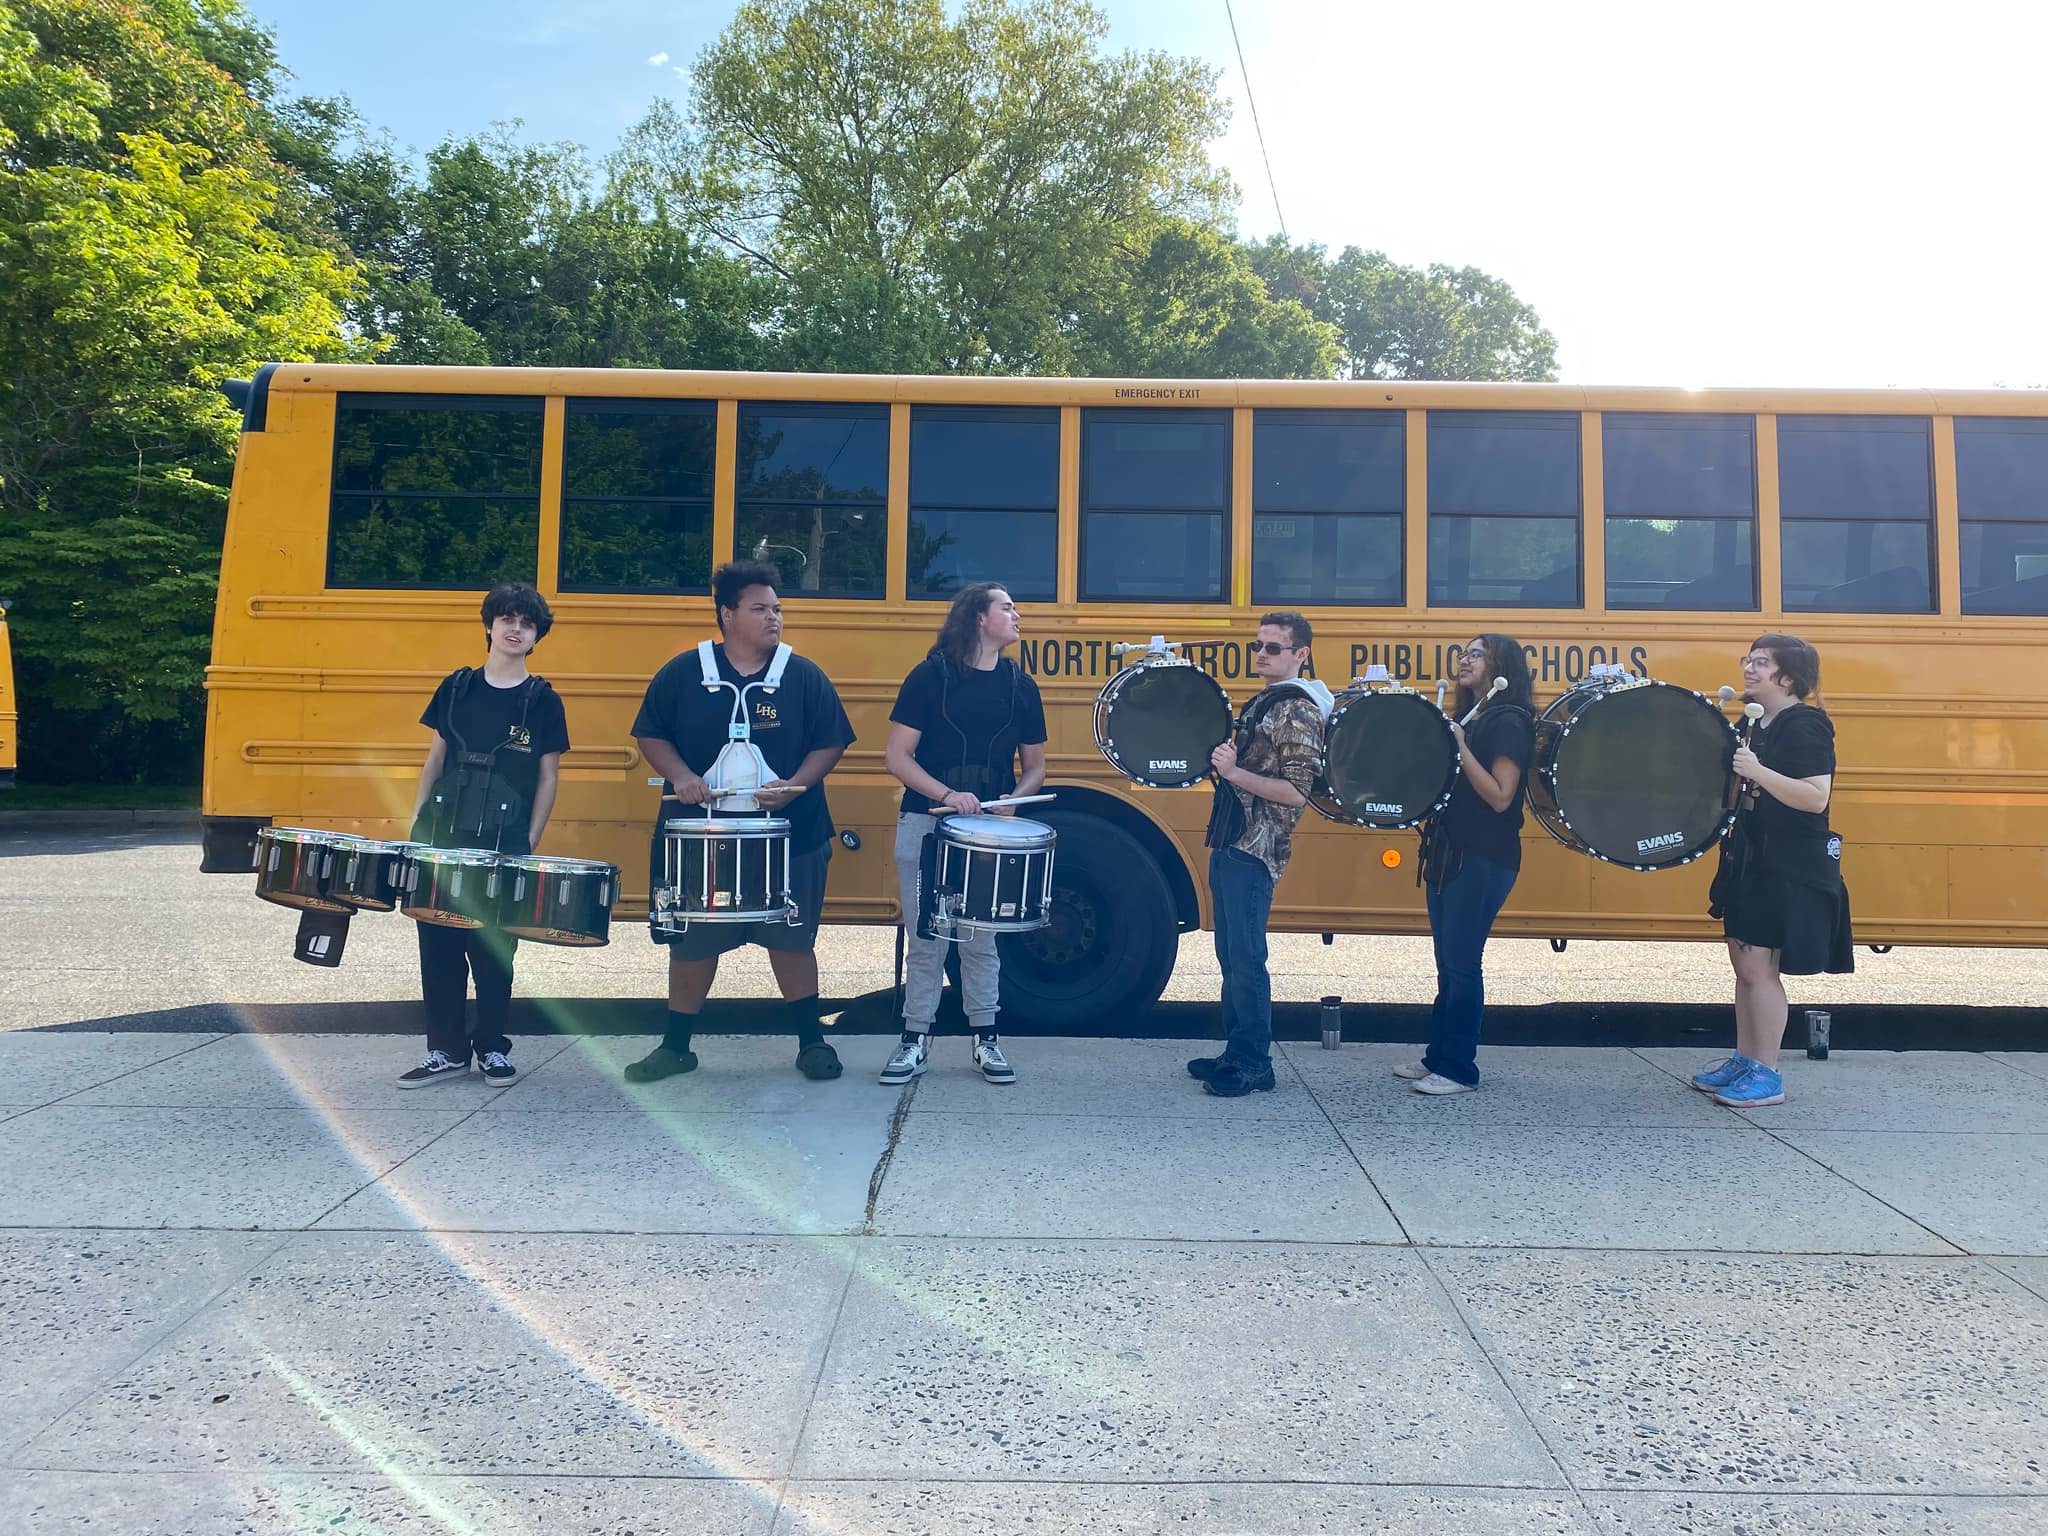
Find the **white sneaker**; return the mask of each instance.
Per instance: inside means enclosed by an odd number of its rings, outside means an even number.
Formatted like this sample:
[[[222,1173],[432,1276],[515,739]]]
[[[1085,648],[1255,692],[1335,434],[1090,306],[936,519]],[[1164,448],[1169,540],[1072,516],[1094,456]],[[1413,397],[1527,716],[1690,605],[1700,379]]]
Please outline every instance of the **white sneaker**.
[[[1007,1061],[994,1039],[977,1039],[973,1052],[973,1062],[986,1081],[998,1084],[1014,1084],[1017,1075]]]
[[[889,1086],[900,1086],[925,1073],[928,1069],[929,1037],[920,1033],[914,1041],[903,1042],[879,1074],[879,1083]]]
[[[1390,1070],[1396,1078],[1412,1082],[1426,1078],[1431,1075],[1430,1069],[1420,1061],[1395,1066]]]
[[[1429,1073],[1411,1083],[1411,1091],[1432,1096],[1445,1096],[1468,1093],[1476,1090],[1477,1085],[1461,1083],[1434,1073]]]

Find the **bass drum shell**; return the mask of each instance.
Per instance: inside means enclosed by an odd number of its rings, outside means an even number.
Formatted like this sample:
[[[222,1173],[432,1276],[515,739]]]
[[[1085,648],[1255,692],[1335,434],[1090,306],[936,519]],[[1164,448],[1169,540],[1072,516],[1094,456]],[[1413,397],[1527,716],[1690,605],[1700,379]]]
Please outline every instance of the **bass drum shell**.
[[[1340,694],[1326,725],[1325,769],[1309,796],[1309,804],[1329,819],[1350,825],[1383,830],[1401,830],[1416,826],[1449,803],[1462,761],[1448,721],[1439,709],[1419,692],[1358,689]]]
[[[1579,685],[1554,700],[1538,720],[1528,799],[1533,817],[1560,843],[1588,856],[1641,871],[1675,867],[1694,861],[1715,845],[1733,822],[1732,756],[1738,735],[1713,701],[1693,690],[1654,680],[1613,685],[1604,681]]]
[[[312,829],[265,827],[258,830],[256,838],[256,894],[263,900],[298,910],[337,913],[349,912],[351,907],[331,894],[330,886],[340,834]]]
[[[1108,761],[1133,782],[1156,788],[1187,788],[1202,782],[1211,774],[1211,753],[1231,737],[1234,715],[1226,689],[1205,671],[1187,662],[1147,662],[1130,665],[1109,679],[1097,697],[1094,719],[1096,743]]]
[[[608,944],[611,909],[619,888],[620,870],[616,866],[598,861],[532,855],[501,859],[499,873],[501,901],[497,924],[512,937],[547,944],[576,947],[598,947]]]

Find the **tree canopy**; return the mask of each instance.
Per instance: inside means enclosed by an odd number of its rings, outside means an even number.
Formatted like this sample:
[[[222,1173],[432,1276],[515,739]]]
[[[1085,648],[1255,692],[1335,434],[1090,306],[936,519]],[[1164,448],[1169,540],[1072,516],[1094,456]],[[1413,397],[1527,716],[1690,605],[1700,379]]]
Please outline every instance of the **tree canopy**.
[[[1207,157],[1228,116],[1216,70],[1166,53],[1109,50],[1104,15],[1081,0],[745,0],[697,62],[684,100],[658,103],[608,151],[528,142],[516,124],[491,125],[412,155],[339,99],[292,97],[270,36],[233,0],[0,0],[0,591],[11,597],[29,778],[190,778],[198,762],[201,691],[237,422],[217,386],[270,360],[1216,377],[1543,378],[1555,373],[1555,340],[1505,282],[1469,267],[1404,268],[1378,252],[1240,240],[1231,220],[1237,192]]]

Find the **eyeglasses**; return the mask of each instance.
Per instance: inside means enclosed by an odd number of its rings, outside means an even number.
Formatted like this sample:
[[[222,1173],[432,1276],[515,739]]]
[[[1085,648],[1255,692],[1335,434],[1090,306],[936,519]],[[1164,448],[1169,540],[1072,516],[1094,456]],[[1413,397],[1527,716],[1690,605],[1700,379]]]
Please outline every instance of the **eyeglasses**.
[[[1248,654],[1256,655],[1262,652],[1267,655],[1277,657],[1294,648],[1282,642],[1262,642],[1255,639],[1247,642]]]
[[[1738,664],[1743,670],[1775,668],[1775,658],[1767,654],[1751,654],[1740,658]]]
[[[1464,649],[1460,654],[1462,658],[1478,661],[1483,661],[1487,655],[1484,646],[1474,646]]]

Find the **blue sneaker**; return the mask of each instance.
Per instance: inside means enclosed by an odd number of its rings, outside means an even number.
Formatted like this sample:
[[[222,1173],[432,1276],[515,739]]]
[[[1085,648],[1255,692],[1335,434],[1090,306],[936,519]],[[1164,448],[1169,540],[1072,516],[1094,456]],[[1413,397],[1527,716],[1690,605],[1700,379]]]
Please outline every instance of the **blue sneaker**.
[[[1743,1075],[1714,1095],[1714,1102],[1730,1107],[1747,1108],[1777,1105],[1785,1102],[1783,1078],[1779,1072],[1752,1061]]]
[[[1719,1064],[1707,1068],[1689,1078],[1691,1086],[1700,1091],[1711,1094],[1728,1087],[1738,1079],[1755,1063],[1738,1051]]]

